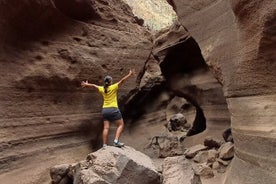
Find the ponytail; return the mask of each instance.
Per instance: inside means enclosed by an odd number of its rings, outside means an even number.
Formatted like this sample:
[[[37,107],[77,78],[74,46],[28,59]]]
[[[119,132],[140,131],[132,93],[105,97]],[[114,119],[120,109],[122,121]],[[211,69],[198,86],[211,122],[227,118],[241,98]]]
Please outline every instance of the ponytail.
[[[104,79],[105,84],[104,85],[104,92],[107,93],[108,91],[108,87],[110,86],[112,79],[112,77],[110,76],[106,76]]]
[[[111,85],[107,82],[105,82],[104,87],[104,92],[107,93],[108,91],[107,90],[109,85]]]

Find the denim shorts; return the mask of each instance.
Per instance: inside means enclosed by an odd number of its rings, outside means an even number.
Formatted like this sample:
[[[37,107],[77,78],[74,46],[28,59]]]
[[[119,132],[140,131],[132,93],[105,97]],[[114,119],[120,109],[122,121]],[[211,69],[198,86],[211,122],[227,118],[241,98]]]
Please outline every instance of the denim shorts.
[[[104,108],[102,109],[102,113],[104,120],[107,120],[111,122],[114,121],[121,119],[122,117],[121,113],[119,109],[115,107],[107,107],[109,108]]]

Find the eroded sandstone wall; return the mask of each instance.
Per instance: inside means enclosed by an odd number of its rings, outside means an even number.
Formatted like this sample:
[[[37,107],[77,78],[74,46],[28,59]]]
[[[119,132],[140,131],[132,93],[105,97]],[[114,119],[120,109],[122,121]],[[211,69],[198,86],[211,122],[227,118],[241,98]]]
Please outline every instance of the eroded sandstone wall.
[[[140,89],[126,104],[126,110],[129,120],[130,126],[129,130],[124,133],[123,137],[129,145],[133,145],[137,149],[146,153],[152,157],[157,157],[161,155],[158,151],[148,149],[155,143],[155,139],[162,144],[162,139],[175,140],[179,143],[179,153],[175,153],[174,146],[176,147],[173,142],[165,148],[161,146],[165,153],[162,157],[166,154],[171,155],[180,154],[184,152],[184,147],[188,147],[197,144],[201,144],[207,136],[223,140],[222,133],[226,128],[230,127],[230,115],[227,107],[227,103],[223,93],[222,84],[214,76],[208,67],[202,55],[201,50],[194,38],[190,34],[187,29],[179,24],[175,24],[169,29],[163,30],[155,35],[152,56],[146,66],[141,82]],[[166,126],[171,117],[178,113],[182,113],[186,118],[190,127],[189,131],[170,131]],[[186,133],[189,136],[195,135],[192,137],[186,137]],[[135,139],[129,139],[129,137],[135,137]]]
[[[276,181],[275,174],[276,170],[275,145],[276,137],[275,135],[276,87],[275,73],[276,69],[275,61],[276,57],[272,50],[275,50],[275,19],[276,15],[275,10],[276,6],[275,1],[269,0],[262,1],[236,0],[227,1],[219,0],[202,1],[170,0],[170,4],[173,5],[181,22],[198,43],[202,51],[203,56],[207,63],[223,86],[224,95],[227,99],[228,106],[231,116],[231,121],[235,145],[235,158],[227,177],[224,183],[246,183],[250,184],[265,183],[272,183]]]
[[[215,77],[209,69],[202,55],[202,52],[197,42],[185,28],[177,23],[167,32],[156,37],[153,54],[159,59],[161,70],[164,75],[168,87],[175,97],[186,99],[195,108],[194,119],[190,122],[192,126],[187,135],[190,136],[200,133],[202,133],[190,139],[187,137],[188,141],[184,141],[185,146],[190,146],[199,143],[201,143],[206,136],[211,136],[215,138],[222,139],[221,135],[224,129],[230,126],[230,117],[225,98],[223,94],[222,86],[219,80],[215,78]]]
[[[139,73],[148,57],[151,50],[151,43],[149,34],[144,28],[138,25],[128,5],[116,0],[77,1],[73,0],[68,1],[56,0],[31,1],[27,0],[18,1],[14,0],[7,1],[0,0],[0,65],[0,170],[0,183],[17,183],[18,178],[23,180],[19,183],[39,183],[48,182],[49,177],[46,169],[55,164],[70,161],[75,161],[91,151],[101,137],[101,97],[97,92],[80,88],[80,81],[87,79],[90,83],[102,84],[103,77],[108,74],[113,76],[114,81],[118,81],[123,75],[127,74],[129,69],[133,68]],[[121,101],[127,93],[136,87],[136,78],[131,78],[118,93]]]

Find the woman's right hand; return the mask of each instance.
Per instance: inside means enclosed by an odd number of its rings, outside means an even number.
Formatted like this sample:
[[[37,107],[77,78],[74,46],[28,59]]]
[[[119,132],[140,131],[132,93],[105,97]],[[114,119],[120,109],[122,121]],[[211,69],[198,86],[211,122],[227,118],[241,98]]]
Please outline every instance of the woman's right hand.
[[[88,86],[88,81],[86,80],[87,81],[83,81],[82,80],[81,85],[83,88]]]

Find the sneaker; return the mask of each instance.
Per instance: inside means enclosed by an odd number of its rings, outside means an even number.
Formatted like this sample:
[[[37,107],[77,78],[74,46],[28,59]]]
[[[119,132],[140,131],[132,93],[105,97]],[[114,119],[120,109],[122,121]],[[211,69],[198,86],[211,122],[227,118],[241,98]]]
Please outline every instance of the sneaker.
[[[116,147],[120,147],[118,148],[124,147],[124,143],[118,141],[116,144],[114,141],[113,145]]]
[[[106,148],[107,146],[107,144],[103,144],[102,148]]]

